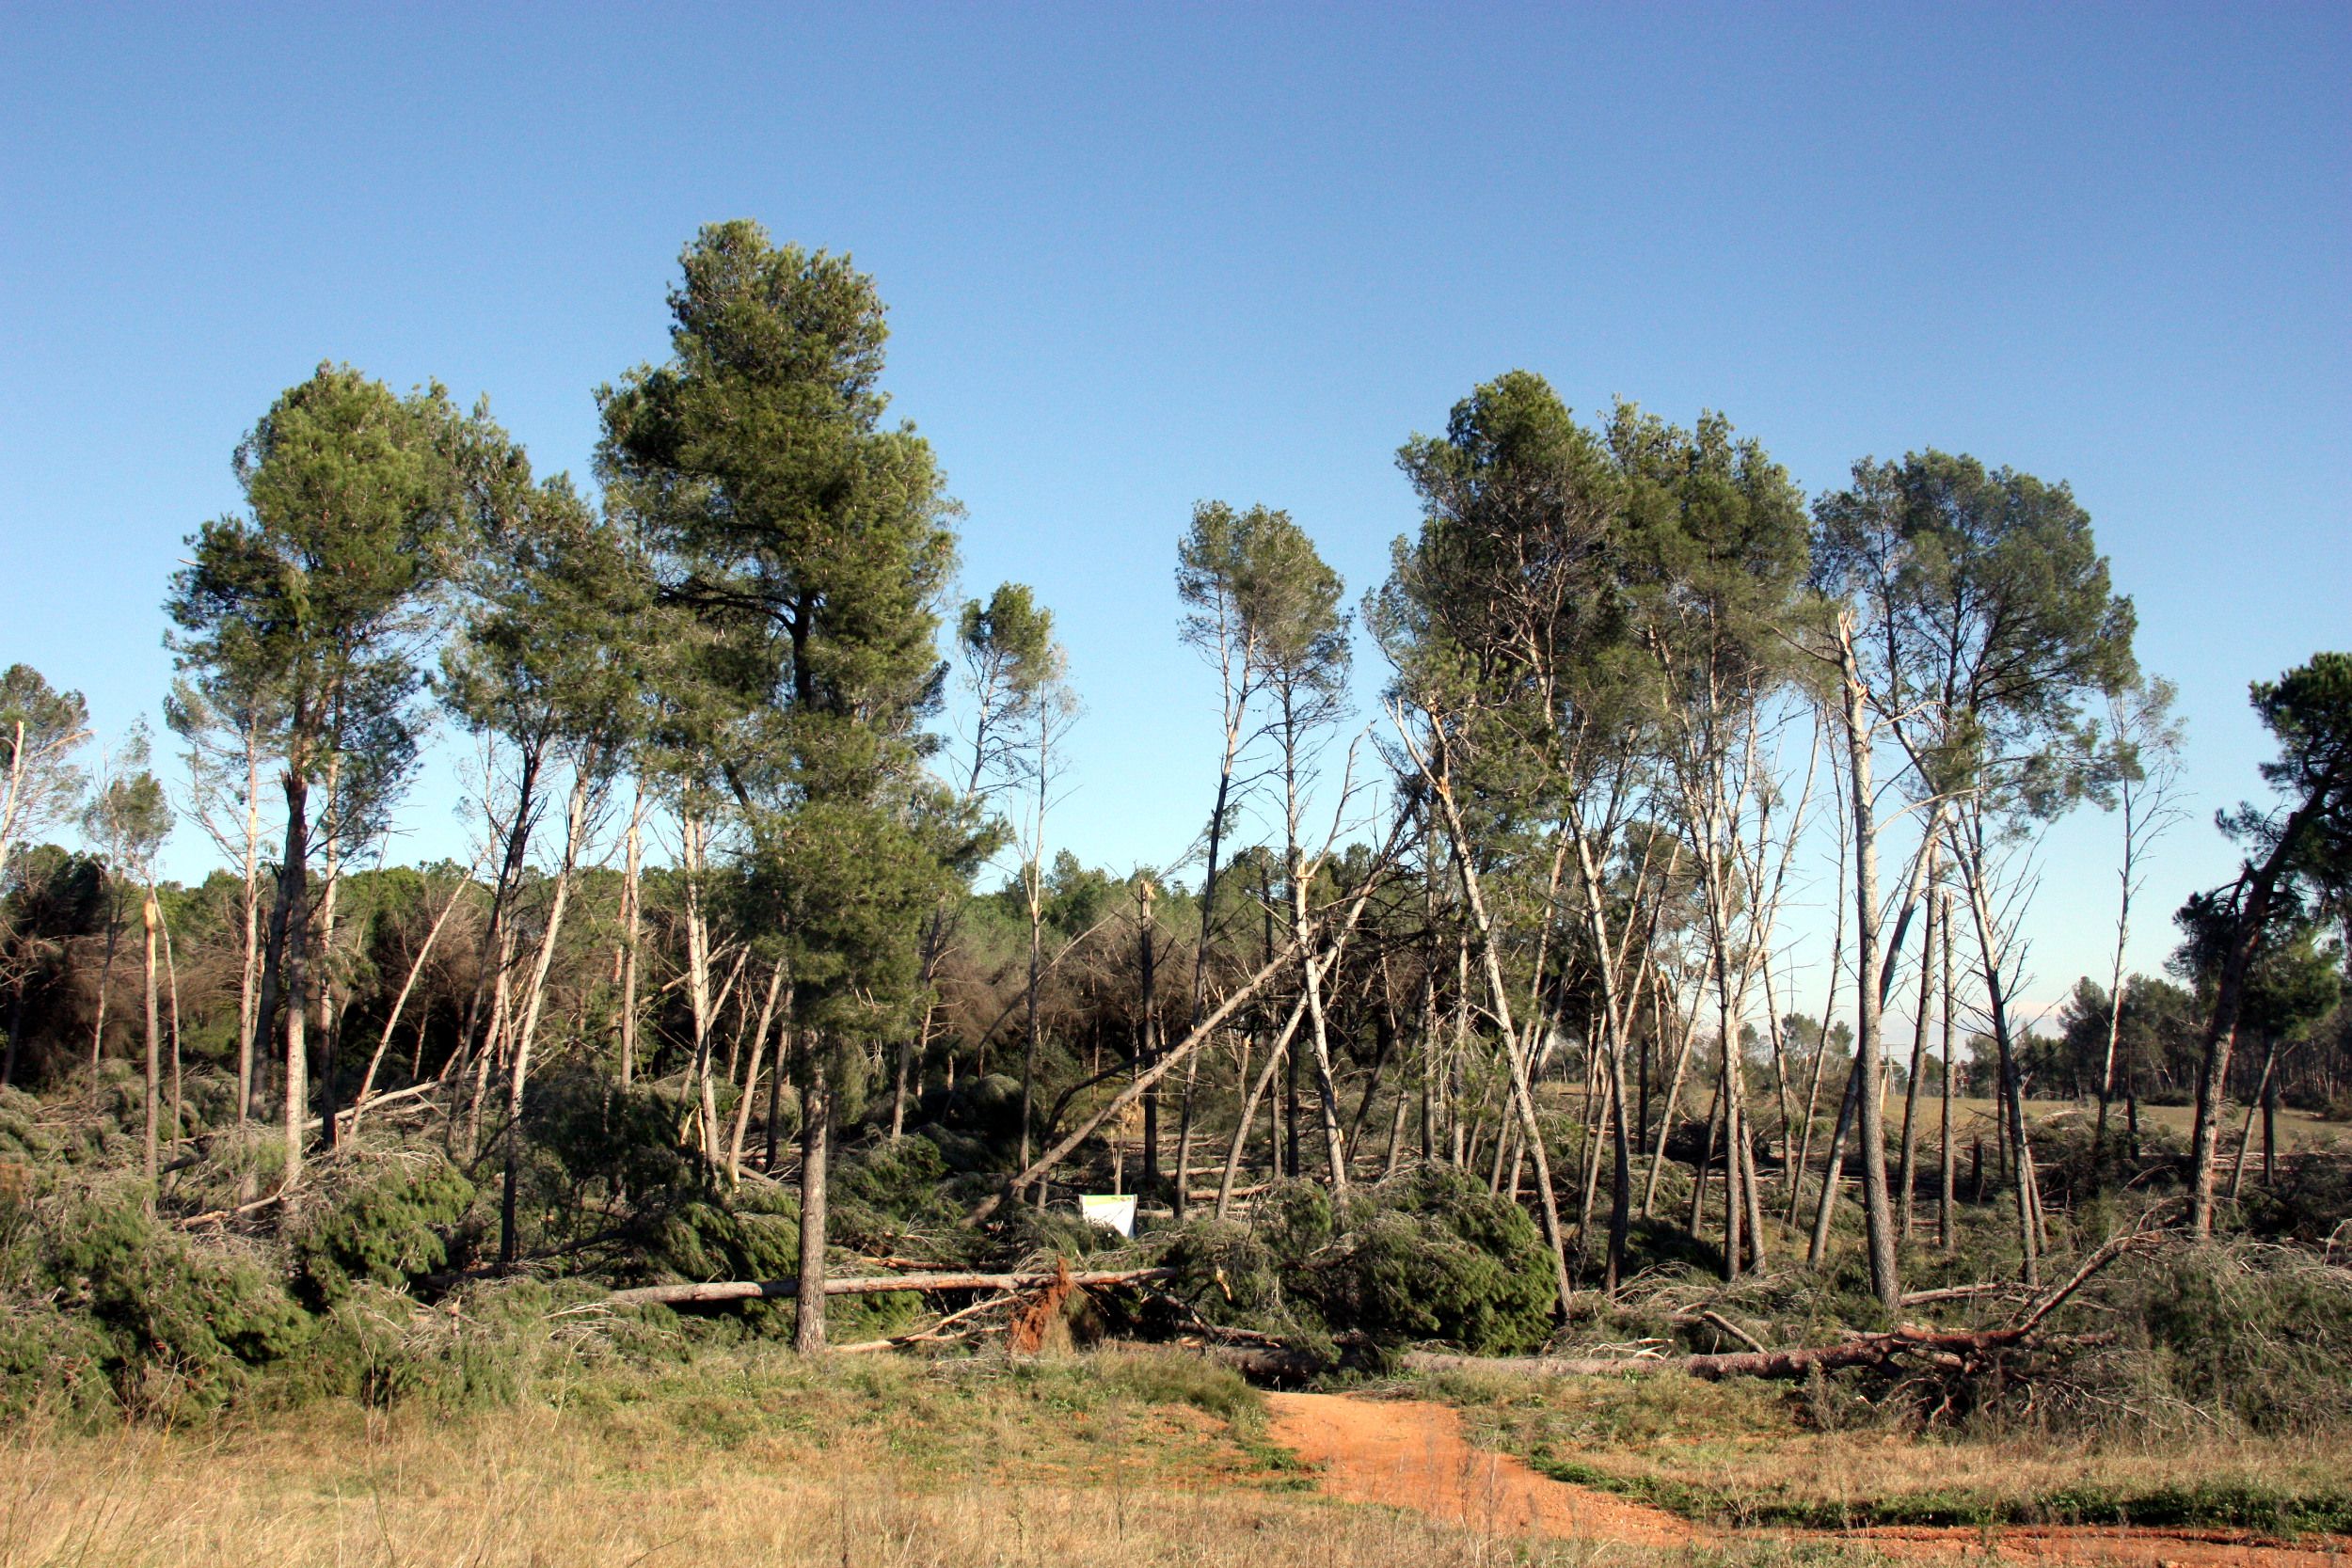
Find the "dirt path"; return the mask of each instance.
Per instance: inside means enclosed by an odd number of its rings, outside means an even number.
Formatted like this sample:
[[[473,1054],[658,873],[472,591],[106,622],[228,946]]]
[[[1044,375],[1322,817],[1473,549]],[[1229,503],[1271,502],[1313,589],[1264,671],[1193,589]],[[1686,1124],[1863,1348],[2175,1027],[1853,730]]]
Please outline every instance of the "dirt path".
[[[1681,1545],[1712,1535],[1675,1514],[1540,1476],[1516,1458],[1474,1449],[1465,1438],[1455,1411],[1423,1402],[1361,1400],[1343,1395],[1276,1393],[1266,1396],[1273,1414],[1273,1438],[1322,1470],[1323,1490],[1343,1499],[1406,1508],[1499,1535],[1531,1534],[1662,1546]]]
[[[1726,1533],[1596,1490],[1551,1481],[1515,1458],[1475,1449],[1465,1437],[1455,1411],[1426,1402],[1368,1400],[1340,1395],[1268,1394],[1273,1438],[1319,1469],[1324,1492],[1338,1498],[1406,1508],[1499,1536],[1529,1535],[1665,1548],[1723,1540]],[[1984,1557],[2116,1568],[2342,1568],[2352,1560],[2352,1542],[2338,1538],[2296,1547],[2265,1544],[2228,1531],[2178,1532],[2081,1527],[2009,1527],[1988,1537],[1978,1529],[1885,1528],[1839,1532],[1754,1532],[1761,1536],[1852,1542],[1901,1558]]]

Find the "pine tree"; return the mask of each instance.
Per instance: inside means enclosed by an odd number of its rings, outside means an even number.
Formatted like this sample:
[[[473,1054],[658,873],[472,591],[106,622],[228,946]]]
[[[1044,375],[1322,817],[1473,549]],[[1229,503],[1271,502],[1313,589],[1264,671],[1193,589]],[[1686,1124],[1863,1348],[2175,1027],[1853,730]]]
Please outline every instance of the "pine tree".
[[[671,293],[673,357],[602,393],[608,486],[658,546],[666,597],[691,614],[706,644],[674,673],[665,699],[700,743],[684,751],[686,770],[732,804],[734,836],[788,970],[803,1103],[801,1277],[797,1341],[805,1352],[822,1349],[827,1170],[833,1123],[863,1097],[868,1048],[910,1026],[918,997],[920,926],[946,884],[936,823],[961,815],[920,768],[945,673],[934,648],[939,599],[953,565],[952,511],[929,446],[910,426],[882,424],[883,309],[871,282],[844,258],[772,243],[757,225],[739,221],[707,227],[684,252],[682,283]]]

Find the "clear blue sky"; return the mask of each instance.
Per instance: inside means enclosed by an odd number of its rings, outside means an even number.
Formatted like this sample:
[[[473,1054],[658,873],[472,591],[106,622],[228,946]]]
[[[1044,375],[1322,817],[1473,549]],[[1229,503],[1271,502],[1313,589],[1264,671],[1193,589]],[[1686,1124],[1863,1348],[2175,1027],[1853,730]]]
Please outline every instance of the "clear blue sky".
[[[591,388],[665,348],[663,297],[681,245],[701,222],[747,214],[783,237],[853,253],[892,304],[895,406],[931,436],[963,502],[966,585],[1025,578],[1057,611],[1089,706],[1057,835],[1089,860],[1126,864],[1172,855],[1206,813],[1213,690],[1173,637],[1172,542],[1199,497],[1289,507],[1359,592],[1414,515],[1391,453],[1479,380],[1525,365],[1587,412],[1622,394],[1680,421],[1720,407],[1818,491],[1858,457],[1932,444],[2073,482],[2141,616],[2143,661],[2183,685],[2197,811],[2161,866],[2136,958],[2152,965],[2170,941],[2159,913],[2229,863],[2204,816],[2256,786],[2244,683],[2352,638],[2352,6],[1089,8],[9,7],[0,79],[0,658],[87,691],[106,734],[155,708],[169,674],[157,606],[183,533],[235,502],[230,450],[272,396],[324,357],[491,400],[543,468],[583,471],[596,435]],[[2103,962],[2112,832],[2093,815],[2053,838],[2035,966],[2047,990]],[[405,824],[420,853],[456,842],[438,784]]]

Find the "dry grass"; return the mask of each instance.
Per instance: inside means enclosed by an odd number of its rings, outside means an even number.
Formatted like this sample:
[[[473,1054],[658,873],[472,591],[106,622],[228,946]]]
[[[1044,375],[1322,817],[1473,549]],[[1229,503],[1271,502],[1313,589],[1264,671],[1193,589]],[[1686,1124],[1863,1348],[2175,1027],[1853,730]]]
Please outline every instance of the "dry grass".
[[[2099,1516],[2103,1498],[2122,1507],[2135,1500],[2171,1496],[2192,1510],[2197,1499],[2269,1498],[2338,1508],[2352,1470],[2352,1433],[2306,1434],[2288,1439],[2223,1434],[2089,1440],[2033,1433],[1928,1436],[1867,1424],[1866,1411],[1817,1412],[1865,1423],[1846,1430],[1820,1430],[1802,1417],[1803,1392],[1750,1381],[1450,1378],[1433,1381],[1432,1391],[1459,1406],[1475,1441],[1527,1456],[1544,1468],[1729,1523],[1890,1520],[1943,1515],[2017,1519]]]
[[[782,1356],[746,1354],[660,1374],[599,1377],[513,1408],[453,1416],[334,1407],[196,1431],[19,1432],[0,1446],[0,1568],[52,1564],[401,1565],[821,1563],[846,1568],[1074,1563],[1444,1568],[1653,1560],[1626,1547],[1534,1542],[1438,1526],[1411,1514],[1323,1501],[1261,1447],[1255,1398],[1216,1416],[1232,1390],[1194,1363],[1117,1354],[1075,1356],[1033,1368],[843,1361],[815,1371]],[[1711,1561],[1784,1561],[1787,1548],[1765,1542]]]
[[[2352,1137],[2352,1124],[2326,1120],[2304,1111],[2283,1106],[2277,1112],[2277,1132],[2281,1150],[2292,1150]],[[1954,1101],[1954,1137],[1964,1157],[1965,1140],[1979,1134],[1990,1142],[1997,1136],[1994,1101],[1988,1098],[1957,1097]],[[2027,1116],[2038,1123],[2064,1125],[2070,1121],[2088,1127],[2095,1118],[2095,1103],[2058,1100],[2029,1100],[2025,1103]],[[2142,1125],[2161,1127],[2185,1142],[2193,1128],[2195,1113],[2192,1106],[2158,1106],[2142,1102],[2139,1113]],[[2232,1101],[2224,1125],[2223,1153],[2233,1156],[2247,1108]],[[2111,1110],[2111,1127],[2120,1129],[2124,1111],[2119,1102]],[[2258,1156],[2262,1139],[2258,1121],[2253,1149]],[[1930,1127],[1933,1125],[1933,1111],[1928,1111]]]

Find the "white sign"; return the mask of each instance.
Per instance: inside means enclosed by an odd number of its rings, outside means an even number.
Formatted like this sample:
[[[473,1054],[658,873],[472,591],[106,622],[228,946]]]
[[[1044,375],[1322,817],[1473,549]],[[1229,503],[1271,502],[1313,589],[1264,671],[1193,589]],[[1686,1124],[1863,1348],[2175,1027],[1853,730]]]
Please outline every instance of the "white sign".
[[[1083,1195],[1079,1198],[1082,1215],[1090,1222],[1112,1228],[1124,1237],[1132,1238],[1136,1215],[1136,1196]]]

